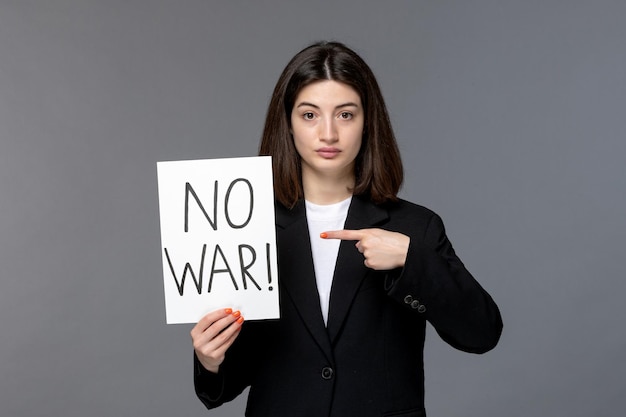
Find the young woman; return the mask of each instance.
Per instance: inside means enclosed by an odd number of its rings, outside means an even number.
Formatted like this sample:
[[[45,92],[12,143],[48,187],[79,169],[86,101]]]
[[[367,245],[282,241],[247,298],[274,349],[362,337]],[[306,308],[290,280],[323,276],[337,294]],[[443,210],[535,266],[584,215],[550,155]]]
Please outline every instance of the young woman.
[[[290,61],[280,77],[270,102],[259,154],[272,155],[275,186],[277,242],[279,263],[281,320],[244,322],[241,313],[225,309],[207,314],[191,331],[195,353],[195,386],[198,397],[210,409],[233,399],[250,386],[246,416],[296,417],[301,416],[425,416],[424,395],[423,346],[427,319],[447,343],[466,352],[483,353],[495,347],[503,326],[497,305],[464,267],[447,239],[441,219],[434,212],[396,197],[403,178],[401,160],[382,95],[370,69],[357,54],[338,42],[321,42],[305,48]]]

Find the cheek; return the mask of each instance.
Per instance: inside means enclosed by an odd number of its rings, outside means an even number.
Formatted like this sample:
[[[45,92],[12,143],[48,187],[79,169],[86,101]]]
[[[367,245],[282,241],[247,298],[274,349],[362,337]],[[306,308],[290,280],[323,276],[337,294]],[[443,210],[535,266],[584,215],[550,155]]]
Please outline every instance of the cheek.
[[[301,127],[292,125],[291,132],[292,139],[297,148],[298,147],[306,145],[310,140],[311,133]]]

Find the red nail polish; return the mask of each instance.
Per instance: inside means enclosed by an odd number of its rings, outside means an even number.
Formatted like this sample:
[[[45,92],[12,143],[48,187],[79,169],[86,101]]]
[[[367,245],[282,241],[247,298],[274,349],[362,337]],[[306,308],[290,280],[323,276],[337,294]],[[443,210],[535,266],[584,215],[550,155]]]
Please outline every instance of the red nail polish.
[[[240,317],[241,314],[240,311],[236,311],[231,314],[235,317]]]
[[[244,319],[244,317],[240,316],[242,317],[240,317],[235,321],[239,324],[243,323]]]
[[[225,314],[229,315],[230,314],[232,313],[232,309],[230,308],[225,308],[224,310]]]
[[[323,232],[321,233],[320,234],[320,238],[326,239],[328,236],[328,234],[324,232]]]

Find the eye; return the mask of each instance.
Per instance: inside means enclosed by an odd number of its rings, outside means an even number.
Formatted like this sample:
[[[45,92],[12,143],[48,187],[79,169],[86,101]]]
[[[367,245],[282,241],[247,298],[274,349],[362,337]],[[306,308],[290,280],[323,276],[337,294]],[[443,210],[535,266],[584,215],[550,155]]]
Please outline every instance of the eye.
[[[301,116],[306,120],[313,120],[315,117],[314,113],[310,112],[306,112]]]
[[[339,114],[339,118],[343,120],[349,120],[353,118],[353,114],[349,112],[342,112]]]

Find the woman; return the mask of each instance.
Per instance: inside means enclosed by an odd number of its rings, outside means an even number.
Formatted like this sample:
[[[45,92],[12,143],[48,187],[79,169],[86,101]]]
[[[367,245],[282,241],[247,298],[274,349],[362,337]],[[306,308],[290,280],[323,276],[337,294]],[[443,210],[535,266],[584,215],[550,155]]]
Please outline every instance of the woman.
[[[291,60],[278,81],[270,103],[259,154],[272,155],[275,185],[277,241],[281,290],[281,320],[244,322],[240,313],[225,309],[207,314],[191,331],[195,352],[195,384],[197,395],[209,409],[231,400],[250,385],[246,416],[424,416],[423,347],[427,319],[447,343],[466,352],[483,353],[495,347],[503,326],[497,306],[465,268],[448,241],[440,217],[427,209],[396,197],[403,178],[401,160],[382,95],[370,69],[356,53],[339,43],[321,42],[304,49]]]

